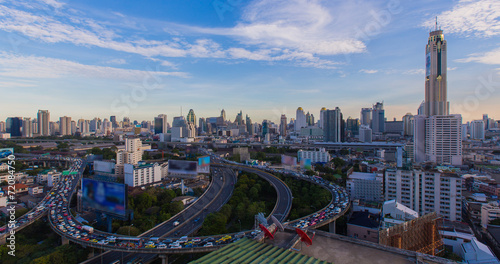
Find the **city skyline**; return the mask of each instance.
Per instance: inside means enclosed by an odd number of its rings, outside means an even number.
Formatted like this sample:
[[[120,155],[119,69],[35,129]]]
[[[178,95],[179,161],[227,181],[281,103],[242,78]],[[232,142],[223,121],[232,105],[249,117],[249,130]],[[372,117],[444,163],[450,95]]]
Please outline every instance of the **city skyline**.
[[[267,119],[278,124],[282,113],[291,119],[299,106],[319,119],[320,107],[331,109],[339,107],[345,117],[359,118],[361,109],[383,101],[387,120],[400,119],[408,112],[415,114],[420,103],[424,100],[425,78],[425,52],[422,47],[435,24],[435,16],[448,41],[448,99],[451,113],[461,114],[464,122],[480,119],[483,113],[498,119],[498,68],[500,53],[498,46],[500,31],[500,4],[494,1],[426,1],[414,3],[360,1],[365,5],[345,3],[258,1],[236,4],[228,11],[216,6],[218,2],[129,4],[116,6],[109,2],[49,1],[1,3],[0,11],[5,19],[0,21],[0,65],[0,86],[8,99],[0,119],[11,116],[34,117],[39,109],[48,109],[53,117],[51,122],[64,115],[76,119],[106,118],[114,114],[119,120],[126,116],[134,120],[151,120],[160,113],[170,117],[179,116],[181,106],[185,117],[190,108],[200,117],[218,116],[221,110],[225,109],[231,121],[241,109],[255,121]],[[342,15],[343,11],[350,14],[349,19]]]

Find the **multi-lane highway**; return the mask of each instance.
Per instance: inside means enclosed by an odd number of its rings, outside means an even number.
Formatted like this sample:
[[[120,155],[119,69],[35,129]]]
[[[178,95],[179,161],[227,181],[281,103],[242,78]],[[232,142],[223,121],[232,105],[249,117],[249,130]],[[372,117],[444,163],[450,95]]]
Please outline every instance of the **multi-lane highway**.
[[[210,186],[204,194],[195,202],[190,206],[172,218],[158,226],[138,236],[147,238],[152,237],[178,237],[191,234],[200,227],[205,217],[210,213],[218,211],[231,197],[236,181],[236,175],[232,170],[225,168],[212,168],[212,180]],[[141,259],[145,261],[155,258],[157,254],[129,254],[123,255],[123,252],[110,251],[94,257],[83,263],[112,263],[117,260],[125,262],[131,259]],[[174,226],[174,222],[179,222],[179,226]]]

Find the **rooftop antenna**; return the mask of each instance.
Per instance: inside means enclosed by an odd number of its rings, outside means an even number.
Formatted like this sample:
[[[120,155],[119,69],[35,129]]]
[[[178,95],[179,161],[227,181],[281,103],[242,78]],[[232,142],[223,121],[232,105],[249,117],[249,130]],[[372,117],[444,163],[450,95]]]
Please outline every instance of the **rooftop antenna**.
[[[437,32],[438,28],[437,15],[435,19],[436,20],[435,25],[435,29]]]
[[[182,106],[180,106],[180,107],[181,117],[182,115]]]

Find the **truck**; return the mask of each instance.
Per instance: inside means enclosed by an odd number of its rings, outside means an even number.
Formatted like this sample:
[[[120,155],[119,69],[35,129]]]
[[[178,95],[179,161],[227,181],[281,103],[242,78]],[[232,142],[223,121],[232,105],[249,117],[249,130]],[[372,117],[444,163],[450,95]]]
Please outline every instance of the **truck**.
[[[84,230],[88,232],[88,233],[92,233],[94,232],[94,228],[90,226],[84,225],[83,227],[82,225],[82,230]]]

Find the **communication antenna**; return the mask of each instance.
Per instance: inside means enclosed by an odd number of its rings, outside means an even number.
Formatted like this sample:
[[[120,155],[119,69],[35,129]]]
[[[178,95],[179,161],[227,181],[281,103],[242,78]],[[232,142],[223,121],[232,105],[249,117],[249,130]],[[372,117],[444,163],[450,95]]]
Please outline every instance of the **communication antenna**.
[[[437,32],[438,28],[437,15],[435,18],[435,29]]]

